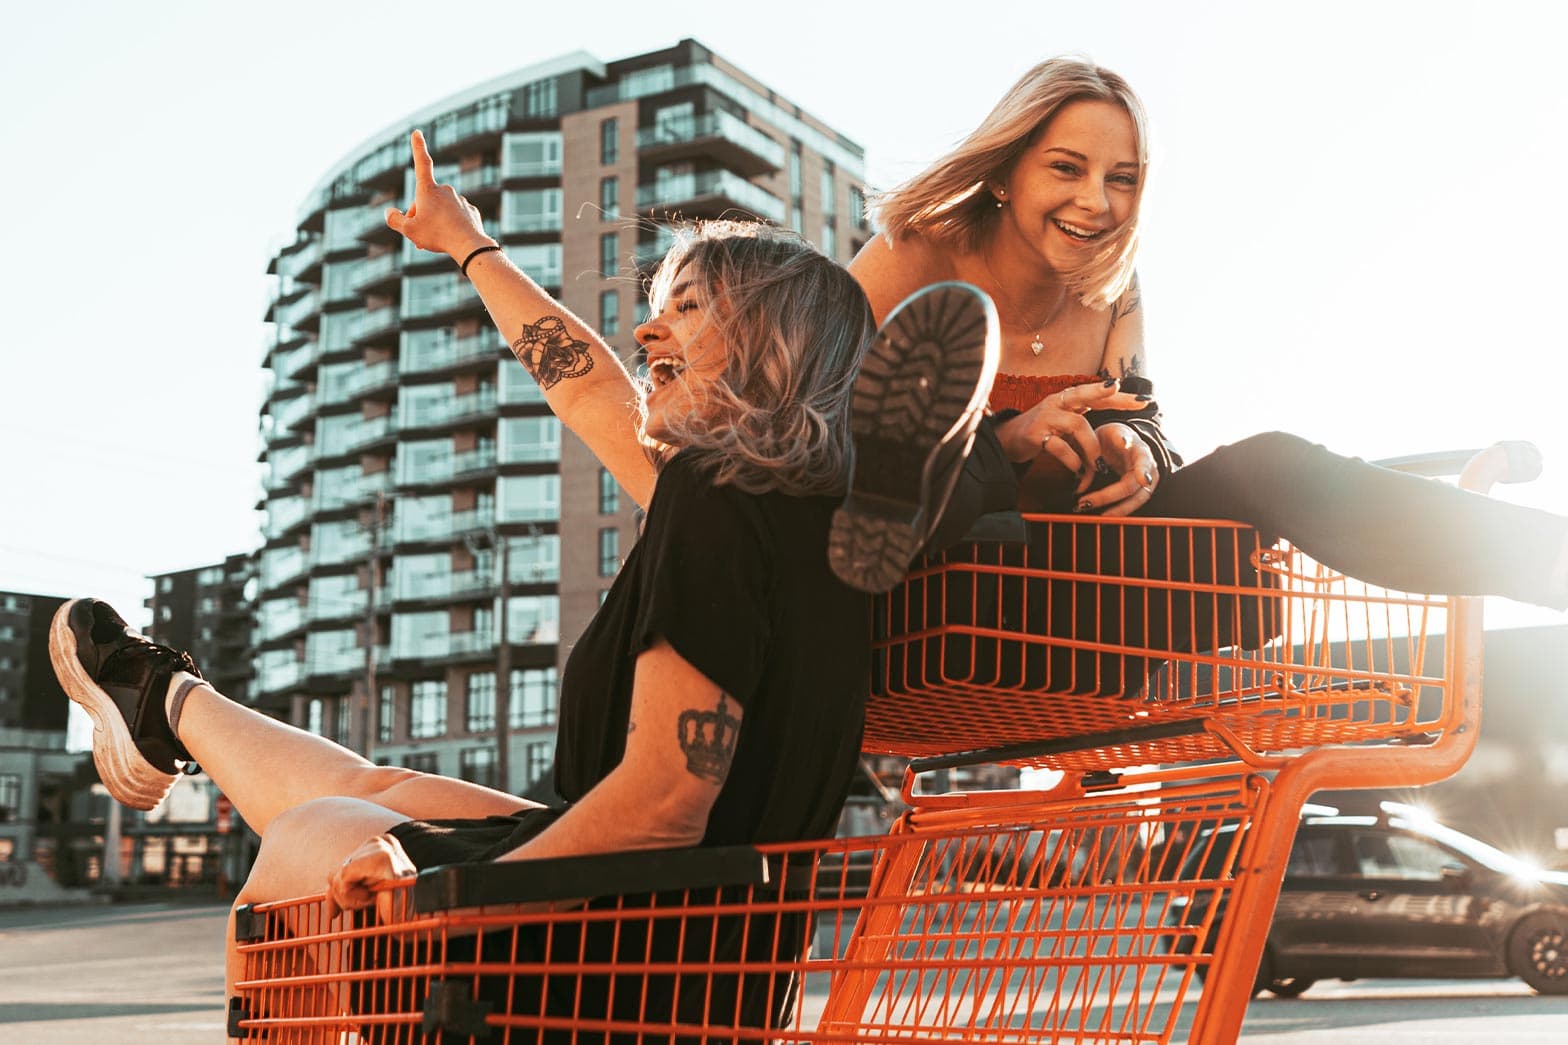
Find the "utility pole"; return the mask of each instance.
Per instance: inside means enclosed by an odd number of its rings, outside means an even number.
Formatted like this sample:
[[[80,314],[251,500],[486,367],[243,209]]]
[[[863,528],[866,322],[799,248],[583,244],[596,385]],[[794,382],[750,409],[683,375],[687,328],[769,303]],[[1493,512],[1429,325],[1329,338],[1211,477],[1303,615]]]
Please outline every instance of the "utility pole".
[[[385,511],[385,493],[377,491],[374,516],[371,528],[368,601],[365,622],[366,645],[365,666],[365,695],[360,717],[363,730],[363,753],[367,760],[371,758],[376,735],[378,699],[376,664],[377,616],[381,581],[379,554]]]
[[[496,772],[499,790],[510,793],[509,754],[510,684],[511,662],[508,621],[510,591],[509,540],[497,530],[492,532],[492,542],[495,549],[499,572],[498,600],[499,606],[496,616],[499,627],[499,645],[497,655],[496,709],[496,729],[497,751]]]

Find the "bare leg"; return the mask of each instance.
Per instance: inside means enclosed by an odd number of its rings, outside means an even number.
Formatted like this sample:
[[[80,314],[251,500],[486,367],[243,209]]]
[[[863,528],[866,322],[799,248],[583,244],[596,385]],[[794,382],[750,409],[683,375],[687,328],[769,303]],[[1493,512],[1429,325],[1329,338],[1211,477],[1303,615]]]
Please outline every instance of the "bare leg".
[[[505,815],[534,804],[519,797],[472,783],[403,768],[378,766],[330,740],[303,731],[229,700],[204,683],[188,691],[176,726],[181,741],[253,829],[265,838],[276,817],[306,802],[326,798],[359,799],[398,815],[390,824],[412,819]],[[190,675],[176,673],[170,683],[171,696]],[[315,891],[326,881],[323,873],[300,893]],[[353,847],[379,832],[382,828],[353,839]]]
[[[272,819],[251,873],[235,901],[235,906],[282,900],[319,893],[325,888],[329,875],[365,841],[410,818],[405,813],[353,798],[323,798],[290,808]],[[340,1010],[342,1004],[328,984],[317,997],[306,997],[302,986],[290,1014],[328,1015]],[[225,970],[226,996],[233,997],[245,969],[234,938],[234,917],[231,911],[226,941]],[[296,973],[331,970],[342,965],[324,950],[314,958],[320,968],[298,969]],[[336,1040],[336,1033],[302,1032],[291,1041]]]

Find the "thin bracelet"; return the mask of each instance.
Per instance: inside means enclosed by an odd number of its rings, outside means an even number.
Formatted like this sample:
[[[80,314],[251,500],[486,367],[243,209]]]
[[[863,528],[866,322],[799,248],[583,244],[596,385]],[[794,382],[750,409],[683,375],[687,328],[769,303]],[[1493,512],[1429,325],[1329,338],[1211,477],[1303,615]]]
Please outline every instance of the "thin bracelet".
[[[499,244],[491,243],[477,248],[470,252],[460,265],[460,272],[466,279],[467,273],[467,268],[474,258],[483,253],[491,251],[498,251],[503,250]]]

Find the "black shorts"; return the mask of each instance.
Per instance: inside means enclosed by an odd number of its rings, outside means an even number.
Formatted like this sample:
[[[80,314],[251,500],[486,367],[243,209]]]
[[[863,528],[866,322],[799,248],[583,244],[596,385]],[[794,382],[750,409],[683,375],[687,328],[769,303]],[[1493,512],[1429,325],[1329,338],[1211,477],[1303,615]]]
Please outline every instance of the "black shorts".
[[[422,870],[448,864],[492,861],[532,839],[553,823],[565,810],[535,807],[520,810],[516,813],[479,818],[460,818],[406,821],[391,828],[387,833],[398,840],[416,867]]]

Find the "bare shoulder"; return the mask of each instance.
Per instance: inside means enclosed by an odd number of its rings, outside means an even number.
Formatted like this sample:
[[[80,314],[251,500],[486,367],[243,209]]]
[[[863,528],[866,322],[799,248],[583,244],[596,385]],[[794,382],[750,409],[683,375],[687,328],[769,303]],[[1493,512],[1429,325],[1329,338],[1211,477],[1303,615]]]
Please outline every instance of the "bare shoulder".
[[[866,293],[878,322],[883,321],[891,310],[912,293],[932,283],[954,277],[952,254],[924,237],[913,234],[892,241],[886,233],[879,233],[864,246],[850,264],[849,269]]]

